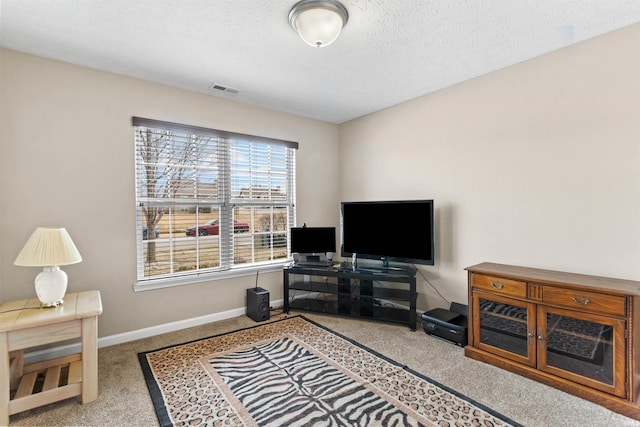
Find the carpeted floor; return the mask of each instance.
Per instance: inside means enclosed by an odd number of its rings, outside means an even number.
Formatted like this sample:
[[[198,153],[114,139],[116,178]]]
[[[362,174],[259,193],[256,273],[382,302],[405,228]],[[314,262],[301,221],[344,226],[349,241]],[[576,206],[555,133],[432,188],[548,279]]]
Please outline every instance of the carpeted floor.
[[[302,313],[307,317],[463,394],[526,426],[601,427],[605,426],[628,427],[640,427],[640,422],[612,412],[600,406],[501,369],[465,357],[462,348],[426,335],[420,330],[412,333],[406,326],[309,313]],[[9,425],[43,426],[157,426],[158,422],[137,357],[138,353],[215,335],[255,325],[251,319],[243,316],[110,347],[99,349],[99,400],[84,406],[77,397],[11,416]]]

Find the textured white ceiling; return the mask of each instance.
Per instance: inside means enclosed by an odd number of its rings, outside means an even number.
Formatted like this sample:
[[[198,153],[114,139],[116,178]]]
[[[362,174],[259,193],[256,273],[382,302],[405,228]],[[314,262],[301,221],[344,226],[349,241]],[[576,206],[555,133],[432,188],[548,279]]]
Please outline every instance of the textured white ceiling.
[[[338,40],[329,47],[318,49],[306,45],[289,26],[288,14],[295,0],[0,0],[0,46],[37,55],[222,97],[334,123],[340,123],[455,84],[640,21],[640,0],[342,0],[351,17]],[[241,93],[233,94],[210,89],[214,83],[239,89]]]

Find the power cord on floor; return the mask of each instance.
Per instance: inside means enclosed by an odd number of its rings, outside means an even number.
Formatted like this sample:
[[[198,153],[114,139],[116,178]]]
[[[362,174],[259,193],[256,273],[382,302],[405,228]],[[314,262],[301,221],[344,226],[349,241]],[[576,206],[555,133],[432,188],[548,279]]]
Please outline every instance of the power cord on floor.
[[[422,272],[420,269],[418,269],[414,264],[414,266],[420,275],[431,288],[437,293],[440,298],[448,304],[451,305],[451,302],[444,297],[439,291],[426,277]]]
[[[289,317],[289,313],[285,313],[283,307],[279,307],[277,308],[271,308],[270,311],[270,316],[275,317],[279,316],[284,319]]]

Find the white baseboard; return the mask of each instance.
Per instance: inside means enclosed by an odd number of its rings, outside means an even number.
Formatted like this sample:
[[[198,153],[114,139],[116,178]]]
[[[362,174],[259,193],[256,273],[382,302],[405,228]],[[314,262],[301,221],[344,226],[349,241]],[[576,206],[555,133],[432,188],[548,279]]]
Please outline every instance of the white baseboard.
[[[98,345],[99,348],[120,344],[157,335],[180,330],[209,323],[240,316],[246,314],[246,307],[239,308],[226,311],[154,326],[114,335],[98,338]],[[25,363],[33,363],[78,353],[82,350],[79,342],[72,344],[53,347],[31,352],[25,354]],[[270,301],[270,306],[274,308],[278,308],[283,306],[283,300],[277,300],[275,301]]]

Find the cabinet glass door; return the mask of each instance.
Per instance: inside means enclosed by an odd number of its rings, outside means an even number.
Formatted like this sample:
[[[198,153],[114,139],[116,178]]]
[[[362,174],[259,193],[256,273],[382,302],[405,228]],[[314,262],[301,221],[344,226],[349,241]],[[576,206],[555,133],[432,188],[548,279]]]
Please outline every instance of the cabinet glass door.
[[[624,321],[591,314],[540,306],[537,338],[540,350],[539,365],[540,369],[585,385],[624,397],[624,372],[617,378],[615,372],[616,366],[624,366]]]
[[[474,311],[473,346],[531,366],[535,366],[536,360],[536,347],[534,334],[535,328],[535,306],[529,303],[482,292],[474,292],[473,297]]]

